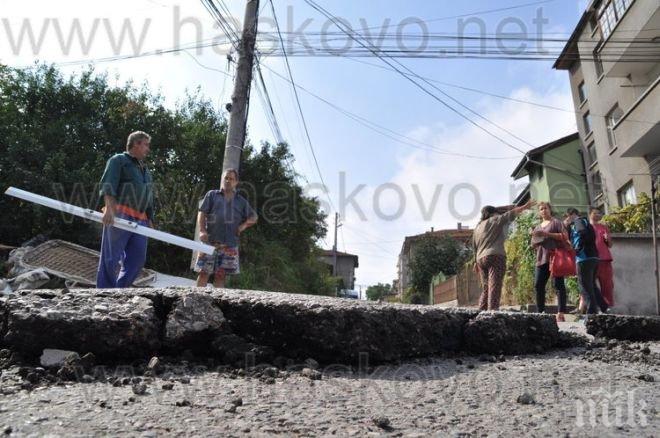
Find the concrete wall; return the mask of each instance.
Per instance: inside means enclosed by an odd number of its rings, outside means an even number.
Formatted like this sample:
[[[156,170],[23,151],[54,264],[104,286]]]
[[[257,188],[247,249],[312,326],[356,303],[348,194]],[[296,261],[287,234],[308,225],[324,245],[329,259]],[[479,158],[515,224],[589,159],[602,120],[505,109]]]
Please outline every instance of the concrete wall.
[[[657,315],[656,300],[656,286],[654,272],[654,261],[651,234],[624,234],[612,233],[613,246],[611,250],[614,260],[613,264],[614,270],[614,293],[615,305],[613,312],[640,315]]]

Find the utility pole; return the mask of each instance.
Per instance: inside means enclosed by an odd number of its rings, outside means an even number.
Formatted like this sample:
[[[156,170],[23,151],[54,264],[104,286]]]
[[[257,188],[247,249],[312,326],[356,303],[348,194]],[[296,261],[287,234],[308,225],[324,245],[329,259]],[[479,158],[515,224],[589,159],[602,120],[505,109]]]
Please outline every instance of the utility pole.
[[[342,225],[340,224],[339,223],[339,215],[336,211],[335,215],[334,228],[334,233],[333,256],[333,276],[337,276],[337,234],[338,228]]]
[[[229,168],[239,170],[242,150],[245,142],[245,132],[247,116],[247,111],[251,85],[254,59],[254,51],[256,43],[258,17],[259,9],[259,0],[247,0],[241,40],[238,48],[239,56],[233,93],[232,92],[230,115],[223,162],[223,171]]]

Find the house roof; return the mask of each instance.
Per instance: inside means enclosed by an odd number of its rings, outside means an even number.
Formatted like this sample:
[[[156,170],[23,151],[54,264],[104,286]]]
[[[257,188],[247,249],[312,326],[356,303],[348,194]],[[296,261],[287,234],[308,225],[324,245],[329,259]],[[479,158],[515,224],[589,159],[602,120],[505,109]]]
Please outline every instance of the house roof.
[[[586,8],[558,58],[553,65],[553,69],[564,70],[568,70],[579,58],[579,53],[577,45],[580,35],[585,26],[589,21],[595,9],[596,4],[601,2],[599,0],[592,0]]]
[[[473,230],[466,228],[460,229],[449,229],[433,231],[429,231],[421,234],[405,237],[402,248],[401,253],[405,253],[409,251],[411,244],[426,237],[451,237],[464,243],[467,243],[472,238]]]
[[[82,285],[88,285],[92,286],[96,284],[96,276],[99,260],[99,252],[68,242],[60,240],[50,240],[26,251],[22,259],[22,264],[31,269],[43,268],[46,272],[59,277],[71,280]],[[156,272],[143,268],[133,286],[146,286],[154,280]]]
[[[524,204],[530,199],[530,194],[531,186],[532,185],[528,184],[526,186],[520,194],[514,199],[513,204],[517,206],[525,205]]]
[[[531,150],[527,152],[523,158],[518,164],[511,175],[515,180],[526,176],[530,160],[537,160],[542,154],[555,148],[576,140],[579,139],[579,134],[576,132],[574,133],[551,142]]]
[[[354,265],[356,268],[359,267],[359,257],[356,255],[344,252],[338,251],[336,252],[338,257],[350,257],[354,258]],[[324,257],[333,257],[334,253],[333,250],[320,249],[320,255]]]

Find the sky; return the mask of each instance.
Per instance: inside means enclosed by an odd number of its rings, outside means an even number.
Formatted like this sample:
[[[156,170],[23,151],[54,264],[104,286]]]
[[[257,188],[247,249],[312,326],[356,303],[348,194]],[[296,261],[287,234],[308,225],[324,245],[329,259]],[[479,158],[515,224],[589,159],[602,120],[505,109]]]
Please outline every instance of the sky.
[[[306,139],[290,83],[278,76],[288,76],[283,56],[268,55],[272,42],[260,42],[262,71],[284,139],[290,144],[302,185],[321,200],[328,215],[329,234],[319,245],[332,248],[332,219],[336,210],[342,216],[337,249],[359,255],[356,287],[395,280],[397,257],[405,237],[434,229],[456,228],[458,222],[473,228],[483,204],[507,205],[526,184],[509,177],[525,151],[576,131],[567,72],[552,70],[552,61],[460,59],[400,59],[401,63],[418,75],[435,81],[433,93],[472,121],[468,121],[375,58],[290,56],[289,61],[296,84],[350,113],[379,126],[372,130],[299,88],[299,95],[312,145]],[[222,40],[222,33],[201,1],[151,0],[117,0],[113,2],[66,1],[62,2],[0,0],[0,62],[13,66],[28,66],[37,61],[59,64],[64,72],[75,75],[94,59],[96,71],[108,73],[112,83],[146,83],[163,94],[167,106],[174,107],[187,93],[198,91],[221,109],[230,100],[234,68],[227,65],[227,45],[100,63],[101,58]],[[568,39],[585,6],[584,0],[474,0],[461,2],[417,0],[397,1],[318,0],[319,4],[360,33],[371,32],[375,39],[387,24],[386,32],[459,34],[488,36],[525,30],[530,38]],[[276,0],[275,9],[282,31],[338,32],[336,27],[302,0]],[[247,131],[251,143],[276,142],[261,102],[253,92]],[[260,27],[261,32],[274,32],[270,2],[261,0]],[[224,0],[233,17],[243,17],[244,0]],[[310,149],[315,153],[321,175],[328,188],[327,196],[318,187],[321,180]],[[554,53],[563,43],[545,43]],[[556,107],[565,111],[535,106],[521,101]],[[126,33],[121,41],[122,30],[132,29],[134,40]],[[309,43],[318,45],[318,38],[308,37]],[[327,44],[349,44],[346,39]],[[32,31],[34,44],[30,44],[28,29]],[[479,93],[455,87],[475,88]],[[402,42],[413,48],[412,39]],[[508,41],[506,49],[518,45]],[[544,18],[539,28],[538,13]],[[83,64],[63,65],[78,60]]]

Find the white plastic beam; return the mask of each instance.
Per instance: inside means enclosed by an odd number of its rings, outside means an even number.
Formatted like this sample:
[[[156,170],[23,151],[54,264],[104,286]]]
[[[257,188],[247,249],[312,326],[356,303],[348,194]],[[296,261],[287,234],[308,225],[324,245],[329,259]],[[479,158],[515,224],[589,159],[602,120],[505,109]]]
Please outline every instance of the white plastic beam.
[[[209,255],[214,253],[215,247],[201,242],[188,239],[140,225],[135,222],[120,218],[115,218],[113,226],[118,228],[181,247],[204,253]],[[93,210],[85,209],[80,207],[13,187],[9,187],[4,194],[60,211],[97,222],[102,223],[102,213]]]

